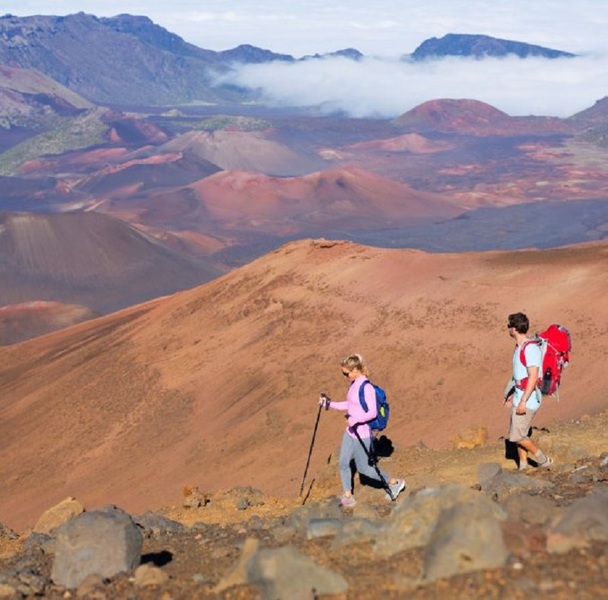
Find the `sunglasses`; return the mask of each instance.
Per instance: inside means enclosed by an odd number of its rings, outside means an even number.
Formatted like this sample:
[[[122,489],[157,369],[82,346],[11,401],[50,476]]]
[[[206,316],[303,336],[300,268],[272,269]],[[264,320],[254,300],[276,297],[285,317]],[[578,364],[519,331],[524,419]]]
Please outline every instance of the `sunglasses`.
[[[349,375],[349,372],[342,371],[342,374],[346,377],[350,376]]]

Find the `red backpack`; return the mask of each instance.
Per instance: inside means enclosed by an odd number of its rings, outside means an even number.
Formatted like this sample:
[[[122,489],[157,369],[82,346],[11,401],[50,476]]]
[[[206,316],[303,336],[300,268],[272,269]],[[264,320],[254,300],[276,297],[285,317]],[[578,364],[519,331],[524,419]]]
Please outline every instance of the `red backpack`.
[[[541,347],[542,369],[539,375],[539,380],[538,384],[542,394],[559,397],[558,390],[561,380],[561,376],[563,369],[569,365],[569,353],[571,349],[571,339],[569,331],[564,327],[558,324],[552,324],[543,332],[530,339],[530,342],[522,343],[520,351],[520,360],[525,367],[526,363],[524,350],[527,343],[536,343]]]

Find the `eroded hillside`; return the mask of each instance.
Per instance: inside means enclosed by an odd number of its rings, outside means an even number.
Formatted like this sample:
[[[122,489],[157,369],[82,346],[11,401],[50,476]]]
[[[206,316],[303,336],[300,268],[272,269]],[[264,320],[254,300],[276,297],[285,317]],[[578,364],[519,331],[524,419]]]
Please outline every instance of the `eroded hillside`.
[[[522,309],[529,314],[536,331],[555,321],[569,326],[576,349],[562,388],[562,400],[548,402],[542,418],[548,424],[599,412],[604,406],[606,339],[606,245],[599,244],[546,251],[501,252],[453,255],[371,248],[345,242],[306,240],[288,245],[203,286],[150,302],[0,351],[4,488],[0,492],[1,511],[22,525],[55,500],[74,494],[91,507],[113,501],[135,511],[170,503],[176,486],[193,483],[210,490],[240,485],[253,485],[272,495],[292,494],[301,474],[320,390],[337,399],[345,392],[337,361],[348,352],[362,352],[369,362],[374,379],[383,383],[393,401],[392,439],[399,448],[422,443],[431,448],[450,447],[452,438],[474,427],[485,427],[491,440],[503,435],[505,426],[501,395],[509,370],[511,342],[504,329],[506,314]],[[331,453],[344,423],[335,418],[318,441],[318,459]]]

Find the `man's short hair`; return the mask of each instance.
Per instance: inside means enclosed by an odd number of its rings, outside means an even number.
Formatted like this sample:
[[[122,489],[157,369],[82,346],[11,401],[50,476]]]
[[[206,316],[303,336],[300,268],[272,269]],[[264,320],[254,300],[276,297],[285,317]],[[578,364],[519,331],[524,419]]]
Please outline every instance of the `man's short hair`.
[[[523,334],[527,333],[529,329],[529,319],[524,313],[519,312],[508,315],[508,328],[515,328],[518,333]]]

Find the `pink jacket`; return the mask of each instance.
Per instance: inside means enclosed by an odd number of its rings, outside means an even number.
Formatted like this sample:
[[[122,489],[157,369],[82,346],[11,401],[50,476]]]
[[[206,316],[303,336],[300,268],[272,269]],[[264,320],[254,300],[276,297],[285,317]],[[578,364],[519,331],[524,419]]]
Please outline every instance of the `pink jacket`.
[[[330,401],[329,408],[338,410],[347,411],[348,419],[348,426],[346,430],[351,437],[356,438],[353,426],[359,424],[357,431],[360,437],[364,439],[372,437],[370,428],[366,423],[374,419],[377,415],[377,407],[376,403],[375,392],[372,385],[366,385],[364,389],[364,396],[368,409],[367,413],[362,407],[359,398],[359,387],[366,381],[368,381],[367,377],[361,375],[350,384],[345,401]]]

